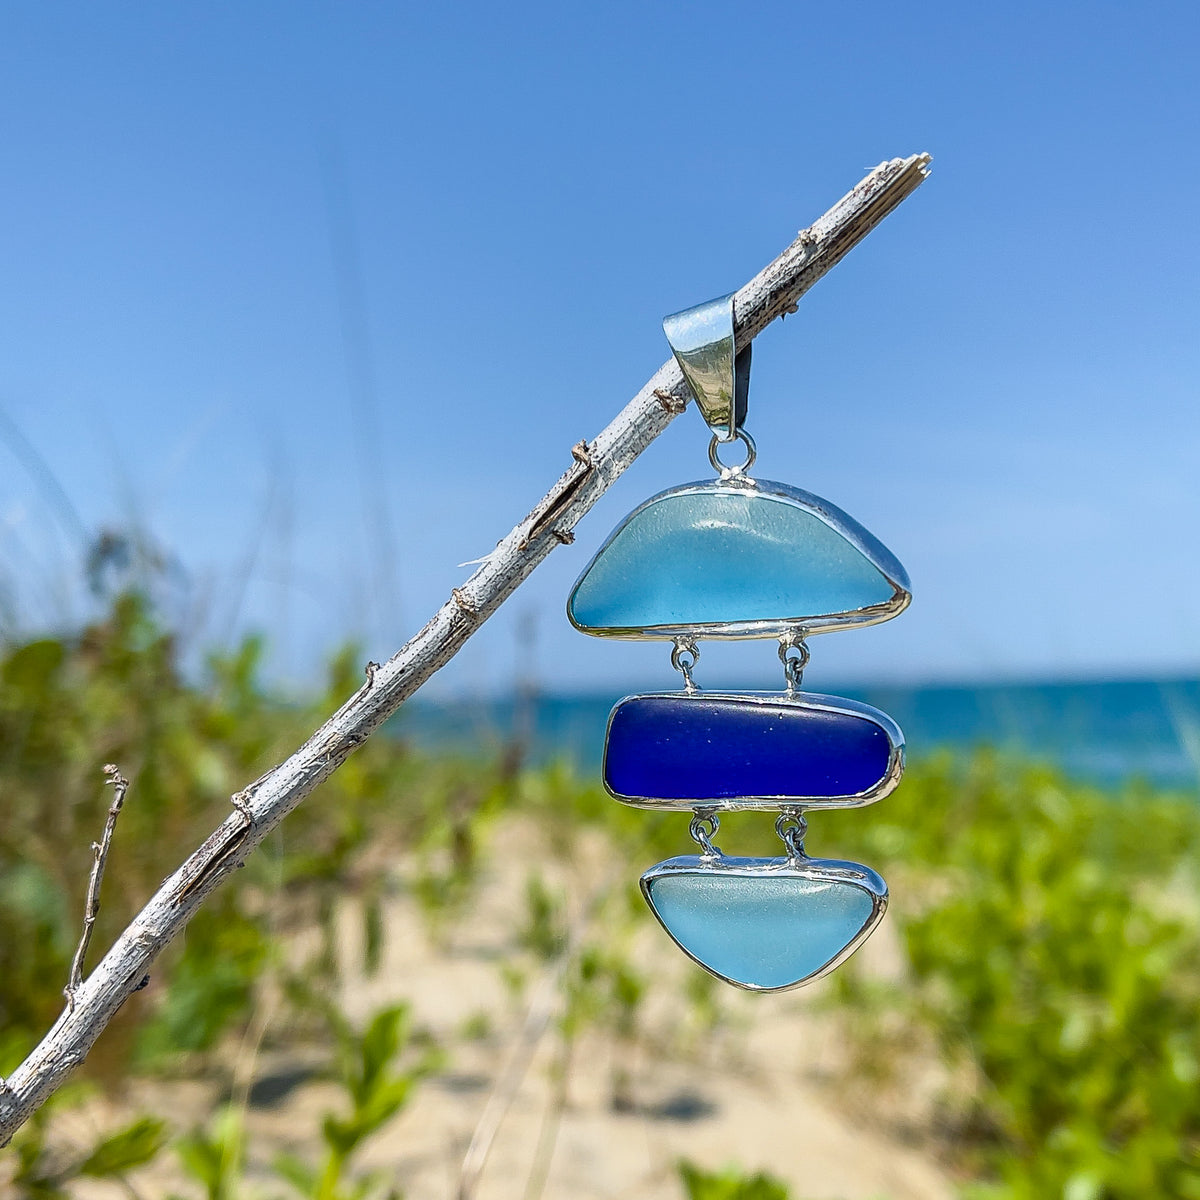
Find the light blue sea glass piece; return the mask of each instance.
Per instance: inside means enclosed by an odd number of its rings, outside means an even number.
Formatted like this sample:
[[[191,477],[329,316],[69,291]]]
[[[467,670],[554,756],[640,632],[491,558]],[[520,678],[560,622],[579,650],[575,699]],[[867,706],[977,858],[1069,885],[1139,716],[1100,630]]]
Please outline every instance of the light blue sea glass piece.
[[[642,877],[642,890],[651,908],[666,931],[687,955],[715,976],[748,990],[775,991],[795,987],[820,977],[848,957],[879,923],[887,904],[887,887],[876,873],[858,864],[822,859],[760,859],[684,856],[658,864]]]
[[[876,538],[841,510],[812,494],[771,481],[717,481],[683,485],[652,498],[626,517],[596,554],[576,585],[568,602],[568,617],[581,631],[599,636],[671,638],[683,634],[708,637],[769,637],[795,630],[817,633],[847,626],[879,623],[901,612],[911,600],[911,586],[902,565]]]

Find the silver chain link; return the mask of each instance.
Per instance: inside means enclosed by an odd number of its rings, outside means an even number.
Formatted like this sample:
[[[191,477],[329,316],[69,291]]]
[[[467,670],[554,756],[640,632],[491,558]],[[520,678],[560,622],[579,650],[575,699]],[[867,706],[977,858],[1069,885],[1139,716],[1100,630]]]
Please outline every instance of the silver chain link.
[[[779,657],[783,665],[787,694],[792,697],[801,690],[804,671],[811,657],[809,649],[802,633],[790,633],[780,638]]]
[[[807,830],[807,822],[801,809],[784,809],[776,819],[775,826],[776,834],[783,842],[788,852],[788,856],[793,859],[805,856],[804,841]]]
[[[715,846],[711,840],[719,830],[720,824],[719,818],[713,810],[705,810],[701,809],[694,812],[689,825],[689,833],[693,840],[700,846],[705,857],[713,857],[720,856],[722,852]]]
[[[681,672],[684,678],[686,690],[690,692],[697,690],[697,686],[694,681],[692,672],[699,660],[700,654],[699,648],[693,638],[675,638],[671,654],[671,664],[673,668]]]

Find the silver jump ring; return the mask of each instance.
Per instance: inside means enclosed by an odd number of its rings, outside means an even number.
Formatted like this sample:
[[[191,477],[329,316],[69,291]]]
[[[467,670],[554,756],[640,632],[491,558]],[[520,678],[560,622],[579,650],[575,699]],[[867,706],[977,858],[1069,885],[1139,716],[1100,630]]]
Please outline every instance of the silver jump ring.
[[[802,634],[788,634],[780,639],[779,658],[783,666],[788,695],[793,695],[801,689],[804,671],[810,660],[811,653]]]
[[[674,641],[670,659],[672,667],[682,673],[685,681],[685,686],[688,691],[698,690],[691,674],[700,657],[700,651],[694,640],[687,638],[679,638]]]
[[[719,856],[721,852],[711,841],[718,831],[721,824],[716,813],[710,810],[698,810],[693,814],[689,826],[689,833],[692,838],[702,849],[704,856],[709,857]]]
[[[775,831],[786,847],[790,858],[804,857],[804,840],[807,830],[807,821],[800,809],[788,809],[781,812],[775,821]]]
[[[710,440],[708,455],[711,464],[723,480],[743,476],[755,462],[757,455],[754,439],[744,430],[738,429],[734,438],[720,439],[715,433]],[[746,459],[741,465],[729,466],[721,461],[718,452],[722,440],[728,442],[736,440],[742,441],[746,448]]]

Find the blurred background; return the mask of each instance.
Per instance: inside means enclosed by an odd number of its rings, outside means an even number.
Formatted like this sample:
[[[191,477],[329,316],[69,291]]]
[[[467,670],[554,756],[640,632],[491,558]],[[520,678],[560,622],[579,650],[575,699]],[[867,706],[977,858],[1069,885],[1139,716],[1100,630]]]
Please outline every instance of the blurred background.
[[[568,465],[570,445],[597,433],[667,356],[661,316],[738,287],[882,159],[930,151],[933,177],[756,344],[749,417],[761,473],[827,496],[879,535],[909,567],[916,600],[900,621],[815,643],[807,685],[876,702],[905,727],[914,770],[879,809],[814,822],[813,853],[859,854],[888,875],[896,900],[886,927],[844,971],[798,997],[727,997],[673,958],[630,885],[644,865],[689,847],[679,823],[613,810],[594,784],[606,713],[624,692],[676,685],[663,648],[581,638],[563,616],[567,590],[614,523],[649,494],[707,474],[707,431],[693,412],[674,422],[466,649],[219,896],[99,1044],[81,1081],[0,1157],[0,1180],[20,1196],[406,1195],[808,1197],[1199,1197],[1197,783],[1200,768],[1199,301],[1195,207],[1199,16],[1192,4],[886,5],[343,6],[252,3],[208,6],[24,6],[0,17],[0,757],[0,1074],[21,1059],[58,1012],[104,800],[100,765],[117,760],[131,778],[99,934],[110,938],[221,814],[229,794],[281,757],[423,623]],[[773,647],[705,647],[703,684],[776,686]],[[479,1181],[459,1175],[471,1133],[508,1104]],[[742,817],[728,845],[769,850],[769,831]]]

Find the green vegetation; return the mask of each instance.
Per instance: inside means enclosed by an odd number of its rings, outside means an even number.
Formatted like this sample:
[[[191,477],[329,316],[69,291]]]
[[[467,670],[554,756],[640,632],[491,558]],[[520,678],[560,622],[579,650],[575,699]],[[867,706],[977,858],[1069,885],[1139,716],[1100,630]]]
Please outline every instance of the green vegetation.
[[[79,1178],[124,1181],[127,1174],[155,1158],[168,1142],[167,1122],[151,1117],[140,1117],[127,1126],[101,1137],[88,1149],[70,1155],[51,1145],[48,1136],[49,1110],[43,1109],[33,1117],[15,1141],[11,1153],[15,1159],[11,1179],[17,1195],[32,1200],[66,1200],[70,1183]]]
[[[411,1063],[398,1064],[410,1042],[407,1011],[403,1006],[391,1006],[376,1013],[362,1033],[355,1032],[332,1005],[327,1012],[336,1047],[336,1076],[348,1102],[346,1114],[326,1113],[320,1130],[325,1153],[319,1168],[287,1154],[276,1160],[276,1169],[300,1196],[314,1200],[364,1200],[371,1194],[398,1196],[398,1191],[370,1176],[349,1178],[350,1161],[363,1142],[387,1123],[406,1105],[417,1082],[437,1065],[439,1055],[428,1045]]]
[[[199,684],[183,679],[173,641],[138,597],[122,596],[106,620],[71,638],[39,640],[0,651],[0,936],[0,1075],[50,1026],[62,1006],[62,987],[78,935],[93,841],[104,819],[102,762],[119,762],[133,783],[110,856],[94,948],[106,946],[185,853],[198,845],[227,811],[231,793],[291,751],[361,681],[350,650],[334,660],[327,690],[301,707],[270,698],[259,679],[260,642],[250,639],[229,655],[213,655]],[[305,971],[329,976],[335,966],[333,904],[350,896],[361,904],[366,965],[379,958],[378,906],[390,850],[403,843],[419,856],[422,880],[435,879],[445,905],[469,870],[483,816],[504,789],[487,764],[420,761],[395,740],[374,738],[250,860],[237,888],[223,888],[201,911],[158,969],[168,986],[130,1000],[88,1063],[100,1078],[126,1069],[131,1048],[138,1065],[151,1069],[184,1052],[208,1051],[231,1025],[246,1018],[256,985],[269,964],[279,968],[279,935],[300,924],[319,926],[323,941]]]
[[[789,1200],[789,1190],[781,1181],[763,1173],[745,1175],[735,1168],[730,1168],[720,1172],[707,1172],[687,1161],[679,1163],[679,1175],[684,1187],[687,1200]]]
[[[920,1027],[959,1074],[959,1086],[944,1098],[949,1147],[963,1167],[983,1180],[970,1194],[1012,1200],[1128,1200],[1150,1196],[1200,1198],[1200,888],[1197,877],[1200,819],[1194,804],[1133,788],[1114,798],[1068,784],[1050,771],[1013,767],[985,755],[966,765],[943,759],[920,771],[866,823],[833,819],[821,837],[882,863],[911,897],[898,913],[910,979],[882,991],[852,970],[841,975],[841,997],[855,1010],[852,1027],[860,1030],[860,1064],[895,1064],[888,1053]]]
[[[813,816],[809,852],[861,858],[889,878],[903,961],[894,977],[869,976],[856,959],[836,974],[832,997],[845,1023],[849,1080],[870,1080],[880,1123],[905,1110],[907,1072],[934,1053],[945,1066],[938,1096],[918,1132],[964,1178],[964,1195],[1001,1200],[1128,1200],[1150,1196],[1200,1200],[1200,816],[1193,802],[1134,787],[1112,796],[1072,784],[1051,772],[982,755],[918,763],[895,796],[868,811]],[[314,1155],[280,1158],[270,1196],[387,1197],[388,1186],[354,1166],[365,1141],[400,1113],[445,1055],[394,1006],[352,1026],[334,1003],[348,948],[336,922],[357,913],[354,971],[369,976],[387,951],[382,909],[397,857],[435,935],[468,911],[497,815],[531,819],[544,832],[548,860],[527,862],[524,918],[512,928],[512,956],[496,965],[516,997],[534,973],[557,969],[564,998],[552,1098],[538,1152],[543,1181],[579,1033],[599,1029],[612,1041],[612,1108],[631,1110],[630,1067],[642,1042],[647,983],[631,961],[630,938],[645,917],[628,867],[681,851],[679,820],[619,807],[559,765],[513,773],[494,763],[425,758],[397,738],[375,737],[267,842],[235,883],[216,894],[102,1038],[73,1091],[112,1087],[128,1075],[201,1075],[237,1089],[220,1047],[246,1035],[264,993],[286,1009],[289,1036],[326,1047],[325,1073],[342,1097],[313,1132]],[[141,598],[119,596],[104,620],[76,635],[0,647],[0,1075],[20,1059],[60,1012],[91,856],[105,808],[101,764],[116,761],[133,782],[110,860],[92,961],[173,866],[221,819],[231,793],[281,758],[361,680],[354,653],[339,655],[323,693],[300,705],[273,698],[260,679],[256,640],[210,658],[198,680],[182,674],[176,644]],[[160,1153],[168,1135],[193,1194],[230,1200],[245,1194],[246,1139],[237,1102],[185,1136],[157,1119],[141,1118],[69,1153],[54,1143],[55,1116],[74,1102],[68,1093],[21,1131],[0,1172],[22,1198],[63,1196],[81,1175],[120,1179]],[[679,1181],[689,1200],[786,1200],[787,1188],[764,1175],[709,1174],[684,1163]],[[584,843],[607,846],[612,882],[589,895],[571,895],[553,880],[552,859],[573,863]],[[700,972],[681,973],[680,1027],[702,1032],[721,1020],[721,995]],[[731,819],[721,833],[727,852],[775,852],[768,822]],[[492,1017],[480,1011],[464,1023],[463,1041],[491,1038]]]

